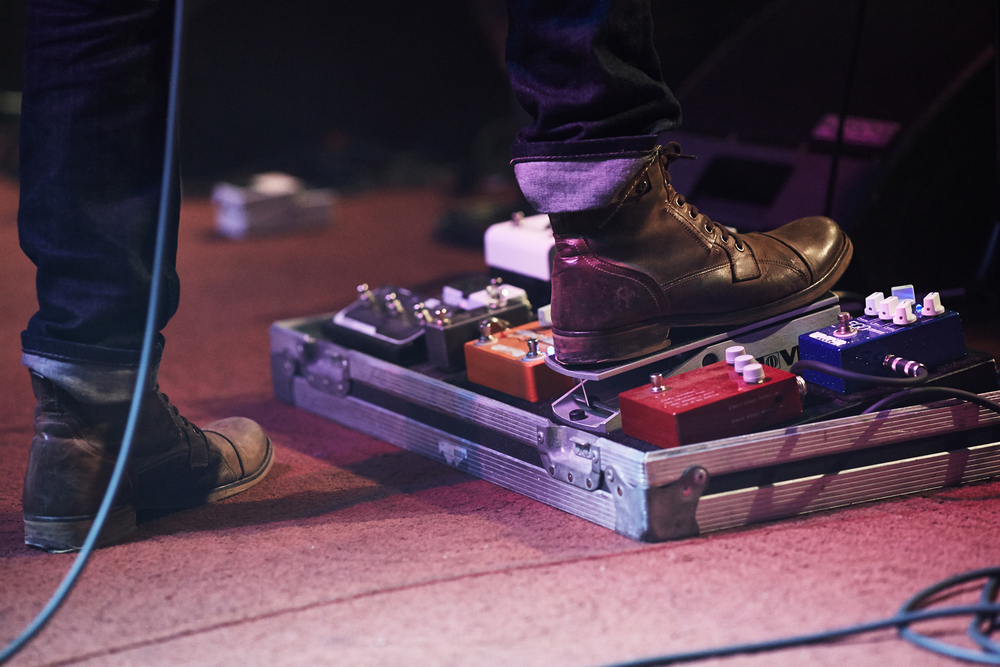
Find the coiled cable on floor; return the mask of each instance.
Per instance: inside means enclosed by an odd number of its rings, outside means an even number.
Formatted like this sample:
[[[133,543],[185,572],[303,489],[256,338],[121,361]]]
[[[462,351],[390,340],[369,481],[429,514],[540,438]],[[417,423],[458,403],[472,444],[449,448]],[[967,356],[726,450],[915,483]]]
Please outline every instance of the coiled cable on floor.
[[[71,567],[46,605],[24,631],[0,652],[0,664],[5,663],[22,649],[51,619],[70,593],[87,563],[108,515],[126,466],[133,441],[141,403],[150,367],[162,281],[162,272],[171,184],[175,158],[176,120],[183,12],[183,0],[175,0],[172,47],[164,159],[149,301],[136,384],[118,458],[101,505],[86,539]]]
[[[920,647],[944,656],[975,663],[1000,665],[1000,644],[988,636],[997,627],[1000,616],[1000,604],[996,603],[1000,582],[1000,567],[990,567],[954,576],[925,589],[908,600],[895,615],[885,619],[816,633],[754,643],[748,643],[695,651],[677,653],[615,664],[607,667],[650,667],[683,663],[736,655],[758,653],[829,642],[855,635],[894,627],[898,629],[900,637]],[[967,633],[979,647],[979,651],[948,643],[916,632],[909,626],[926,620],[971,615],[973,619]],[[958,605],[928,609],[929,605],[964,584],[986,578],[978,604]]]

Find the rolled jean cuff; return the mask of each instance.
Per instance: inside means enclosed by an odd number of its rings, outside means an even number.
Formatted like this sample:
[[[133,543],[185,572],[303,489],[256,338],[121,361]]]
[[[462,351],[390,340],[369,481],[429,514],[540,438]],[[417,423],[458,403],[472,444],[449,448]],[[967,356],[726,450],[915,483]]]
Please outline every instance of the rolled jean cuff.
[[[570,142],[524,143],[515,145],[512,149],[514,170],[519,185],[526,199],[536,210],[546,213],[556,213],[587,210],[607,206],[646,162],[649,154],[659,142],[656,135]]]
[[[83,364],[125,368],[137,368],[140,362],[141,350],[115,348],[58,340],[32,334],[24,330],[21,335],[22,351],[26,355],[74,364]],[[153,343],[151,363],[158,364],[161,357],[165,341],[164,337],[158,333]]]
[[[97,364],[75,363],[57,360],[24,352],[21,363],[34,373],[49,380],[81,402],[92,405],[128,402],[137,388],[138,369],[134,367],[120,367]],[[146,377],[145,390],[150,390],[157,384],[158,364],[153,362]]]

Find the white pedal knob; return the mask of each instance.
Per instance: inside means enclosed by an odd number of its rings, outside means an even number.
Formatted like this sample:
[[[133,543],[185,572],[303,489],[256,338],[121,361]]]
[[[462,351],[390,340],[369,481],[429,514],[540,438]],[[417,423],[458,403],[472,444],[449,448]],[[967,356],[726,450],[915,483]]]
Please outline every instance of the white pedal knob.
[[[748,384],[757,384],[762,383],[765,379],[765,373],[761,364],[757,363],[752,363],[746,365],[743,369],[743,379]]]
[[[755,358],[752,355],[746,354],[735,356],[734,363],[734,370],[739,373],[742,373],[747,365],[752,364],[756,362]]]
[[[896,309],[899,303],[899,299],[894,296],[882,300],[879,304],[879,310],[878,315],[880,320],[891,321],[894,319]]]
[[[727,364],[734,365],[735,359],[739,356],[747,354],[744,346],[731,346],[725,349],[725,359]]]
[[[913,312],[913,308],[914,302],[908,299],[904,299],[898,303],[894,314],[893,321],[895,325],[908,325],[914,323],[917,319]]]
[[[879,305],[884,299],[884,294],[881,292],[874,292],[867,297],[866,296],[864,314],[870,316],[879,316]]]
[[[921,312],[921,317],[934,317],[942,314],[946,311],[941,304],[940,294],[937,292],[930,292],[924,297]]]

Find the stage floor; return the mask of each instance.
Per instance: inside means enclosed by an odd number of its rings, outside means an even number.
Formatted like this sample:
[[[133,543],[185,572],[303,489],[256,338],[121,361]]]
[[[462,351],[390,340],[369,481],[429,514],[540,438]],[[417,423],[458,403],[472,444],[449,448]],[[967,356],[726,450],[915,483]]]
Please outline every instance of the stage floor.
[[[160,376],[164,391],[196,424],[238,413],[260,421],[276,444],[276,462],[269,479],[242,495],[202,508],[143,522],[130,542],[97,551],[67,605],[11,665],[498,665],[591,666],[716,645],[816,631],[891,615],[915,592],[955,573],[999,564],[1000,481],[897,499],[667,543],[646,545],[279,402],[270,388],[268,325],[276,320],[335,310],[353,299],[357,283],[413,285],[441,274],[483,268],[480,252],[436,244],[430,231],[449,200],[432,190],[375,191],[342,200],[338,221],[324,231],[235,242],[213,234],[213,210],[206,199],[184,201],[179,256],[183,302],[165,333],[168,342]],[[31,550],[24,545],[19,503],[34,404],[26,371],[19,364],[19,332],[35,308],[32,265],[17,249],[15,183],[0,181],[0,527],[0,643],[11,640],[43,606],[74,558]],[[890,630],[834,644],[700,664],[938,666],[945,660],[899,641]],[[1000,329],[995,322],[966,330],[969,346],[1000,355]],[[944,638],[961,640],[967,620],[935,623]]]

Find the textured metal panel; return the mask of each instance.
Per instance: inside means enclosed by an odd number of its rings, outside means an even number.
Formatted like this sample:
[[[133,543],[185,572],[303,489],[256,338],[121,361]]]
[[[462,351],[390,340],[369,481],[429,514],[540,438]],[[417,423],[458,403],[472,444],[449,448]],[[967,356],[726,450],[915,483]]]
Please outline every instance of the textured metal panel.
[[[990,425],[1000,424],[1000,414],[966,403],[948,401],[934,404],[939,407],[915,406],[794,427],[649,453],[646,457],[645,473],[640,483],[650,486],[659,486],[675,480],[691,465],[702,465],[714,476],[836,453],[863,449],[917,438],[921,438]],[[983,395],[993,401],[1000,400],[1000,392],[992,392]]]
[[[536,446],[537,429],[550,423],[545,418],[513,408],[503,403],[461,388],[455,387],[415,372],[354,351],[350,351],[352,379],[377,387],[386,392],[414,403],[503,433],[525,444]]]
[[[394,445],[459,469],[498,485],[610,529],[614,529],[616,512],[611,495],[604,491],[589,492],[551,478],[541,468],[480,445],[438,430],[384,409],[350,397],[339,399],[316,389],[300,378],[295,383],[295,405]]]
[[[739,526],[911,493],[919,491],[981,480],[1000,475],[1000,443],[992,443],[964,449],[794,480],[763,487],[755,487],[701,497],[696,516],[699,528],[703,532]]]

